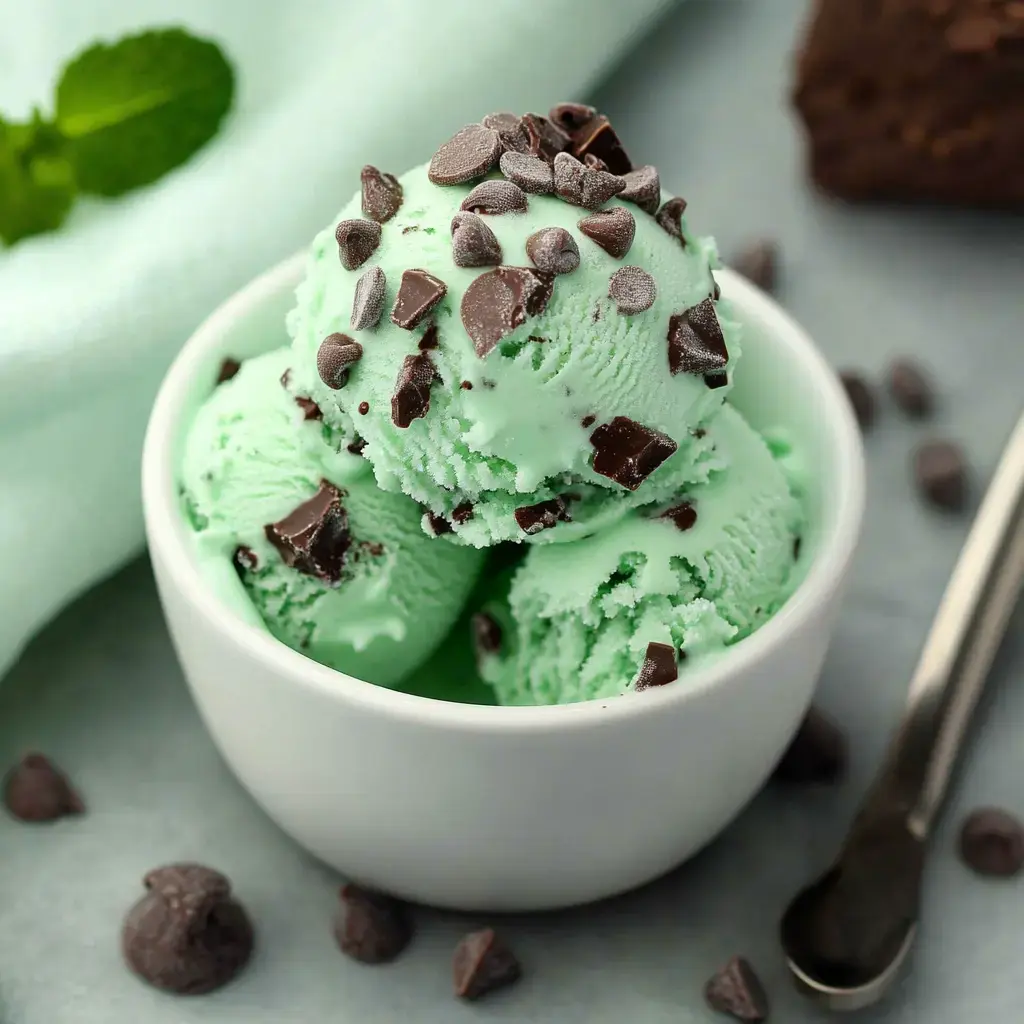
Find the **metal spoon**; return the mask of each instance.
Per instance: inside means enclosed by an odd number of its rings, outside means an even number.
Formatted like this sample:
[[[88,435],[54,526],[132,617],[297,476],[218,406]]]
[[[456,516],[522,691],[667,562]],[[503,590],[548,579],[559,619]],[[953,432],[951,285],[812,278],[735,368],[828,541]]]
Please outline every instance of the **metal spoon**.
[[[1024,582],[1024,415],[1009,440],[949,582],[913,676],[904,715],[879,774],[860,809],[835,863],[825,875],[795,897],[781,921],[781,939],[790,969],[801,991],[829,1010],[855,1010],[877,1002],[894,982],[912,947],[916,935],[925,844],[944,797],[976,703]]]

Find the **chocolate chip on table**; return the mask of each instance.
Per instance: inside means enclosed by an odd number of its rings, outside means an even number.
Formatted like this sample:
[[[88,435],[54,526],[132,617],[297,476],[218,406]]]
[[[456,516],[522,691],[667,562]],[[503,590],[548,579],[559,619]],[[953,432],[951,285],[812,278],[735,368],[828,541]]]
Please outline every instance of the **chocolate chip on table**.
[[[34,752],[26,755],[7,773],[3,783],[3,801],[8,812],[15,818],[24,822],[50,822],[66,816],[82,814],[85,810],[83,801],[60,769],[41,753]]]
[[[773,779],[781,783],[800,785],[837,783],[845,774],[848,760],[847,741],[844,733],[832,720],[817,708],[811,707],[787,749],[774,770]],[[794,543],[795,558],[798,553],[798,545]]]
[[[343,492],[326,480],[322,480],[318,492],[279,521],[265,526],[265,535],[281,555],[284,564],[328,584],[340,583],[346,555],[351,543],[347,513],[342,503]]]
[[[631,247],[635,233],[635,221],[632,214],[622,206],[615,206],[609,209],[597,211],[581,219],[577,224],[581,232],[597,244],[615,259],[622,259]]]
[[[750,963],[742,957],[732,957],[727,964],[707,981],[704,990],[705,1000],[710,1008],[718,1012],[730,1015],[739,1021],[756,1023],[768,1020],[769,1002],[763,985]]]
[[[553,291],[554,275],[531,267],[517,267],[503,266],[479,275],[469,286],[462,297],[460,313],[464,327],[474,345],[477,355],[482,358],[492,350],[500,340],[526,321],[526,317],[538,315],[545,309]]]
[[[403,197],[403,189],[395,176],[381,171],[372,165],[365,165],[361,172],[361,193],[362,213],[368,218],[379,223],[384,223],[391,219],[401,206]]]
[[[340,222],[336,227],[335,236],[339,249],[340,262],[348,270],[354,270],[363,265],[376,250],[380,243],[382,232],[381,225],[374,221],[362,219],[348,219]]]
[[[549,111],[548,119],[555,124],[565,132],[570,134],[586,125],[598,115],[594,107],[583,104],[571,102],[559,103]]]
[[[500,158],[499,165],[502,174],[526,193],[537,194],[550,193],[555,189],[552,164],[539,157],[507,150]]]
[[[612,276],[609,284],[608,295],[616,304],[617,312],[621,315],[634,315],[650,309],[655,300],[657,291],[654,279],[640,267],[627,266],[619,269]]]
[[[725,369],[729,357],[723,334],[712,299],[708,298],[698,304],[670,317],[668,336],[669,369],[672,375],[683,373],[697,375],[714,373]]]
[[[502,263],[502,251],[496,235],[478,214],[466,212],[459,212],[453,218],[451,224],[453,262],[460,267],[496,266]]]
[[[419,269],[410,269],[403,272],[401,283],[390,315],[393,323],[397,326],[407,330],[413,329],[427,316],[446,294],[447,288],[445,283],[425,270]]]
[[[959,838],[959,852],[964,863],[975,872],[984,876],[1005,878],[1017,875],[1024,867],[1024,827],[1018,819],[1005,810],[994,808],[981,808],[972,812],[963,823]]]
[[[502,630],[500,625],[489,613],[479,612],[472,615],[471,624],[474,646],[478,660],[483,657],[500,653],[502,640]]]
[[[339,892],[340,903],[334,921],[334,936],[339,947],[344,954],[363,963],[376,964],[391,962],[404,951],[412,939],[413,929],[411,912],[407,905],[384,894],[367,890],[352,884],[346,884]]]
[[[876,404],[874,394],[866,379],[860,373],[850,370],[840,372],[839,377],[855,414],[857,420],[863,430],[868,430],[873,425],[876,412]]]
[[[558,154],[571,148],[571,140],[568,134],[541,114],[529,113],[522,117],[521,122],[528,139],[528,153],[546,160],[552,163]]]
[[[685,532],[693,528],[698,518],[696,509],[690,501],[682,501],[670,507],[660,514],[659,518],[671,520],[680,532]]]
[[[462,999],[472,1001],[515,983],[521,976],[521,966],[515,955],[491,928],[466,934],[457,944],[453,957],[453,980],[455,995]]]
[[[560,198],[572,204],[593,210],[597,209],[626,187],[624,179],[608,172],[588,167],[569,153],[559,153],[554,159],[554,176],[555,190]]]
[[[743,276],[766,292],[773,292],[777,281],[778,247],[774,241],[767,239],[761,239],[750,244],[739,252],[732,263],[733,268]]]
[[[644,165],[623,175],[626,186],[618,195],[621,200],[630,202],[649,214],[653,215],[657,213],[661,199],[661,191],[659,174],[656,168],[650,165]]]
[[[258,558],[254,550],[246,545],[238,545],[232,556],[232,562],[236,570],[240,576],[249,571],[254,571],[258,568],[259,562]]]
[[[523,153],[528,153],[530,148],[530,139],[520,117],[514,113],[504,112],[490,113],[481,120],[483,125],[498,132],[502,150]]]
[[[685,240],[682,230],[682,218],[687,207],[686,200],[680,197],[675,197],[666,201],[658,210],[656,214],[656,221],[665,231],[685,245]]]
[[[934,391],[928,378],[920,366],[908,359],[900,359],[892,363],[888,372],[888,386],[891,396],[898,407],[909,416],[916,418],[925,418],[933,411],[935,403]]]
[[[401,429],[409,428],[413,420],[425,416],[430,406],[430,390],[434,382],[439,379],[437,370],[428,352],[422,352],[418,354],[406,356],[398,375],[391,403],[392,422]]]
[[[622,175],[632,170],[633,166],[609,120],[603,115],[598,115],[572,131],[572,152],[581,160],[588,156],[599,158],[613,174]]]
[[[495,215],[523,212],[529,207],[525,192],[515,182],[499,179],[488,179],[475,186],[460,205],[462,210],[478,214]]]
[[[239,371],[241,367],[241,363],[237,360],[228,356],[221,362],[218,372],[215,384],[219,385],[232,379]]]
[[[560,227],[541,228],[529,236],[526,243],[526,251],[529,258],[540,270],[556,275],[570,273],[578,268],[580,261],[580,254],[576,241],[568,230]]]
[[[663,643],[652,642],[647,645],[645,656],[634,685],[634,692],[641,692],[647,689],[669,684],[678,678],[678,669],[674,647]]]
[[[350,367],[360,360],[363,354],[362,346],[349,336],[339,332],[335,332],[325,337],[318,348],[316,362],[319,377],[326,386],[334,390],[342,388],[348,381]]]
[[[431,160],[428,170],[429,180],[435,184],[445,186],[457,185],[483,176],[496,165],[502,148],[498,132],[481,124],[473,124],[463,128],[439,148]]]
[[[561,496],[532,505],[515,508],[514,515],[517,523],[522,531],[529,536],[533,535],[556,526],[560,522],[571,522],[572,518],[567,503]]]
[[[592,464],[595,472],[612,480],[632,491],[636,491],[646,478],[677,450],[677,443],[666,435],[626,417],[618,416],[608,423],[599,426],[590,434],[590,441],[595,450]]]
[[[386,275],[380,267],[376,266],[368,269],[359,279],[355,288],[349,326],[355,330],[364,330],[372,328],[378,324],[383,310],[386,286]]]
[[[246,911],[231,895],[231,884],[223,874],[201,865],[182,863],[159,868],[148,873],[143,881],[148,892],[129,911],[122,928],[122,951],[127,964],[136,975],[158,989],[181,995],[198,995],[216,990],[230,982],[249,961],[254,947],[254,930]]]
[[[921,444],[913,454],[913,471],[918,491],[927,502],[938,508],[949,511],[959,511],[966,505],[968,488],[968,474],[966,460],[961,448],[955,443],[942,440],[933,440]]]

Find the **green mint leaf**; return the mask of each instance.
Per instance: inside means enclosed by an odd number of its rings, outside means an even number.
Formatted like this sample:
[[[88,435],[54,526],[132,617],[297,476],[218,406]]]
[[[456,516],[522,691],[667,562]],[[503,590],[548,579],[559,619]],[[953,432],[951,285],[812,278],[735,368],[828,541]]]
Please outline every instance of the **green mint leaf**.
[[[127,37],[111,45],[99,43],[82,52],[65,68],[56,90],[56,126],[67,140],[79,187],[84,191],[112,197],[154,181],[189,158],[215,135],[233,100],[234,71],[217,44],[193,36],[180,29],[164,29]]]
[[[0,239],[8,246],[23,238],[58,228],[64,221],[74,201],[76,190],[73,169],[65,154],[63,141],[52,125],[45,123],[37,113],[30,124],[11,124],[0,118]]]

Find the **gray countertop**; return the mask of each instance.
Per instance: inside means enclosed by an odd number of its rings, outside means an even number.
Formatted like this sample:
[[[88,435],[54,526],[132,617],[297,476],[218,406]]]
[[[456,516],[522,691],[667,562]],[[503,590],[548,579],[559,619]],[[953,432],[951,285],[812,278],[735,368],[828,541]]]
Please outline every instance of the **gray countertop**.
[[[852,734],[852,776],[838,791],[762,793],[720,840],[675,874],[633,895],[572,913],[507,920],[502,926],[528,968],[523,985],[473,1009],[450,998],[449,952],[466,919],[424,912],[417,942],[396,966],[373,969],[347,962],[334,950],[328,926],[337,878],[294,848],[259,812],[229,775],[203,732],[172,654],[146,563],[138,562],[80,601],[37,638],[0,690],[0,765],[33,745],[57,755],[90,799],[89,816],[36,830],[0,817],[0,1018],[3,1024],[322,1024],[444,1024],[476,1017],[543,1024],[609,1024],[626,1020],[671,1024],[712,1020],[700,997],[701,982],[726,957],[741,950],[758,965],[775,1000],[774,1020],[793,1024],[818,1018],[789,988],[775,941],[775,922],[790,893],[828,860],[898,715],[914,660],[969,521],[924,511],[913,499],[906,468],[913,444],[939,431],[961,440],[973,458],[979,490],[992,468],[1024,395],[1024,219],[1007,216],[890,208],[854,209],[821,200],[804,184],[798,135],[784,104],[802,0],[690,0],[640,45],[597,97],[634,151],[661,168],[663,180],[688,198],[693,227],[715,226],[725,256],[754,236],[774,235],[784,247],[782,297],[834,362],[878,372],[893,353],[915,353],[932,368],[944,395],[937,419],[928,426],[908,424],[886,407],[868,445],[870,491],[864,543],[821,685],[821,702]],[[1014,975],[1024,922],[1024,886],[980,882],[959,866],[952,851],[956,820],[973,803],[1000,803],[1023,813],[1024,618],[1019,611],[980,715],[977,738],[929,861],[923,929],[913,971],[886,1005],[861,1020],[942,1024],[1022,1018]],[[260,947],[253,968],[230,988],[208,998],[178,1001],[148,990],[128,975],[119,962],[117,928],[146,868],[178,857],[200,859],[227,870],[260,925]]]

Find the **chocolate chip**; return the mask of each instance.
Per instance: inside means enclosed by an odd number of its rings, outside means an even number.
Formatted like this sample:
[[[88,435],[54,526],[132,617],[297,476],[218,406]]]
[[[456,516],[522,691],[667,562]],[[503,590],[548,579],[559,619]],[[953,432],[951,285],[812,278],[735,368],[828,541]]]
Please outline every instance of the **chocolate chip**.
[[[236,359],[228,357],[223,360],[219,368],[215,384],[219,385],[230,380],[237,374],[241,367],[241,363]]]
[[[728,1014],[740,1021],[754,1024],[767,1020],[769,1012],[769,1002],[762,983],[750,963],[742,957],[732,957],[724,967],[709,979],[704,988],[704,997],[709,1007],[716,1011]]]
[[[362,455],[368,443],[364,438],[357,436],[352,442],[347,445],[347,450],[354,455]]]
[[[367,553],[373,557],[379,557],[385,552],[385,546],[379,542],[371,542],[363,541],[360,546],[367,551]]]
[[[615,302],[618,313],[622,315],[634,315],[645,311],[653,306],[656,296],[656,285],[652,277],[640,267],[627,266],[619,269],[612,276],[609,283],[608,296]]]
[[[391,320],[395,325],[407,330],[413,329],[427,316],[446,294],[447,288],[445,283],[425,270],[419,269],[410,269],[403,272],[401,283],[391,313]]]
[[[898,407],[908,415],[915,418],[925,418],[933,411],[935,403],[934,392],[929,380],[921,368],[911,360],[902,359],[894,362],[890,367],[888,375],[888,385],[891,396]]]
[[[393,175],[383,172],[371,165],[365,165],[361,171],[362,211],[365,216],[379,223],[384,223],[391,219],[401,206],[403,197],[403,190],[401,185]]]
[[[760,288],[768,292],[774,291],[777,279],[778,247],[774,241],[765,239],[753,242],[738,253],[733,262],[734,269]]]
[[[378,323],[383,310],[386,286],[386,275],[380,267],[376,266],[367,270],[359,279],[355,288],[350,319],[351,329],[363,330],[375,327]]]
[[[550,110],[548,117],[550,121],[569,134],[586,125],[597,116],[596,108],[584,104],[569,102],[564,102],[557,105]]]
[[[498,179],[488,179],[477,185],[462,202],[461,209],[465,211],[490,215],[523,212],[528,206],[526,195],[519,186],[510,181]]]
[[[460,389],[465,390],[472,390],[473,386],[472,382],[468,380],[464,380],[460,382]]]
[[[635,233],[635,221],[632,214],[622,206],[616,206],[609,209],[597,211],[580,220],[578,226],[582,232],[615,259],[622,259],[631,247]]]
[[[370,406],[368,402],[363,401],[358,404],[358,413],[361,415],[366,415],[369,411]]]
[[[319,406],[312,398],[305,396],[295,396],[294,400],[296,404],[303,412],[303,419],[306,421],[317,421],[323,418],[322,411]]]
[[[864,377],[855,371],[841,371],[839,376],[855,415],[862,429],[867,430],[873,425],[876,409],[874,394],[870,386]]]
[[[500,624],[488,613],[480,612],[472,615],[471,624],[474,646],[478,660],[490,655],[494,655],[500,652],[502,641],[502,630]]]
[[[585,167],[608,172],[609,170],[608,166],[603,160],[591,153],[587,153],[582,157],[582,161]]]
[[[569,273],[577,269],[580,263],[580,254],[577,244],[569,231],[559,227],[551,227],[538,230],[529,236],[526,243],[526,251],[529,258],[540,270],[556,275]]]
[[[3,784],[4,805],[12,816],[24,822],[50,822],[65,816],[82,814],[85,808],[83,802],[66,777],[47,757],[39,753],[30,753],[22,758],[7,774]]]
[[[515,509],[514,516],[518,525],[523,532],[530,536],[554,527],[560,522],[571,522],[572,518],[566,502],[561,496],[529,506],[525,506]]]
[[[790,744],[775,769],[773,779],[781,783],[798,785],[821,784],[834,784],[842,778],[846,771],[848,757],[846,736],[833,721],[817,708],[811,707]]]
[[[513,113],[500,112],[487,115],[482,120],[483,125],[498,132],[502,150],[523,153],[528,153],[530,148],[530,139],[520,117]]]
[[[447,186],[460,184],[482,176],[496,165],[501,151],[501,145],[498,132],[480,124],[473,124],[463,128],[439,148],[431,160],[428,171],[430,181],[438,185]]]
[[[530,113],[523,116],[521,122],[528,139],[528,153],[553,163],[557,154],[568,150],[571,145],[570,137],[563,130],[541,115]]]
[[[555,190],[560,197],[571,204],[594,210],[598,208],[625,188],[625,179],[608,172],[586,167],[581,161],[567,153],[559,153],[554,159],[554,176]]]
[[[711,373],[725,369],[729,356],[712,299],[705,299],[697,305],[670,317],[668,341],[669,368],[672,375],[683,373],[698,375]]]
[[[580,159],[589,154],[601,159],[613,174],[622,175],[632,170],[632,164],[617,135],[607,118],[599,114],[572,132],[573,153]]]
[[[238,545],[235,550],[232,557],[232,562],[236,570],[240,576],[247,572],[257,570],[259,563],[258,558],[253,549],[245,545]]]
[[[278,551],[286,565],[329,584],[340,583],[346,553],[351,544],[347,513],[342,503],[343,492],[326,480],[322,480],[317,493],[279,521],[265,526],[265,535]]]
[[[402,228],[402,235],[406,235],[420,230],[419,225],[408,225]]]
[[[439,333],[436,323],[430,323],[424,333],[421,337],[417,347],[421,351],[429,351],[436,350],[439,346]]]
[[[729,381],[727,373],[723,372],[706,373],[703,378],[706,386],[711,390],[717,389],[728,385]]]
[[[554,191],[553,166],[541,158],[517,152],[504,152],[499,161],[500,171],[511,181],[527,193],[536,194],[546,194]]]
[[[652,642],[647,645],[644,661],[640,669],[634,685],[634,692],[641,692],[649,688],[665,685],[674,681],[678,678],[678,671],[674,646],[662,643]]]
[[[619,416],[595,429],[590,436],[590,441],[595,450],[593,461],[594,471],[633,491],[656,469],[677,450],[677,443],[666,435],[625,417]]]
[[[596,416],[592,414],[588,414],[581,419],[581,425],[584,429],[588,428],[593,425],[594,422],[596,422]]]
[[[682,218],[687,206],[686,200],[679,197],[675,197],[666,201],[656,213],[656,221],[665,231],[678,240],[685,246],[685,240],[682,229]]]
[[[451,513],[452,522],[457,525],[462,525],[471,520],[474,515],[474,507],[471,502],[465,501],[456,506]]]
[[[619,194],[619,198],[637,205],[644,211],[652,215],[656,214],[660,203],[661,191],[659,174],[656,168],[650,165],[644,165],[623,175],[626,186]]]
[[[383,894],[366,890],[348,883],[339,890],[340,903],[335,918],[333,930],[337,944],[344,954],[363,963],[376,964],[391,962],[404,951],[412,939],[413,925],[409,908],[401,902]]]
[[[350,337],[342,333],[336,332],[325,337],[318,348],[316,361],[319,377],[326,386],[334,390],[342,388],[347,382],[349,375],[349,368],[362,358],[363,350],[361,345]]]
[[[919,446],[913,455],[913,470],[919,492],[926,501],[939,508],[952,511],[962,510],[966,503],[968,486],[966,460],[960,447],[952,442],[938,440],[927,442]]]
[[[438,378],[437,370],[429,354],[424,352],[417,355],[406,355],[398,375],[391,404],[392,420],[395,425],[404,429],[409,427],[413,420],[425,416],[430,406],[430,390],[432,385]]]
[[[485,357],[500,340],[525,322],[526,318],[543,312],[552,294],[554,275],[531,267],[514,267],[504,266],[480,275],[467,288],[461,303],[461,319],[479,357]]]
[[[433,512],[427,511],[424,515],[424,524],[428,532],[434,536],[438,536],[454,532],[451,523],[443,517]]]
[[[355,270],[368,260],[376,250],[380,243],[382,231],[380,225],[374,221],[362,219],[351,219],[342,221],[337,225],[335,235],[338,246],[341,263],[347,270]]]
[[[454,216],[451,223],[453,259],[456,265],[462,267],[495,266],[500,265],[502,258],[502,250],[494,233],[481,217],[474,213],[460,212]]]
[[[460,998],[472,1001],[512,984],[521,977],[521,965],[515,956],[491,928],[466,934],[456,946],[453,958],[453,979],[455,994]]]
[[[694,506],[688,501],[683,501],[662,512],[659,518],[671,520],[679,531],[684,532],[689,531],[697,522],[697,512]]]
[[[156,869],[145,875],[144,884],[148,891],[128,912],[122,930],[122,951],[127,964],[136,975],[158,989],[181,995],[198,995],[218,989],[230,982],[249,961],[254,947],[254,930],[246,911],[231,895],[230,882],[221,873],[197,864],[180,863]]]
[[[982,876],[1007,878],[1017,875],[1024,866],[1024,828],[1018,819],[1004,810],[993,808],[981,808],[971,813],[963,824],[959,839],[959,851],[964,864]]]

